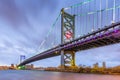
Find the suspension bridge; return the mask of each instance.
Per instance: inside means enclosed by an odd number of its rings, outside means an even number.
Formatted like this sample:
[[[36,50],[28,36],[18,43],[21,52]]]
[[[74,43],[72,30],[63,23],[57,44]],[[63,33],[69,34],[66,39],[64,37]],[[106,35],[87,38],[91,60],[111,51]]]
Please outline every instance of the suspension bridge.
[[[65,8],[62,8],[58,16],[48,32],[48,33],[45,38],[41,43],[38,52],[36,52],[40,54],[38,54],[27,59],[20,63],[19,66],[21,66],[35,61],[44,59],[52,57],[61,55],[61,68],[66,68],[64,67],[68,66],[72,68],[76,67],[75,60],[75,53],[79,51],[95,48],[112,44],[119,43],[120,41],[120,1],[118,0],[82,0],[82,2],[73,5]],[[47,44],[47,41],[51,41],[52,45],[50,48],[44,51],[40,52],[39,51],[43,46]],[[54,33],[54,36],[52,36],[52,41],[51,39],[51,34],[53,35]],[[55,46],[53,46],[54,43]],[[49,42],[48,44],[50,44]]]

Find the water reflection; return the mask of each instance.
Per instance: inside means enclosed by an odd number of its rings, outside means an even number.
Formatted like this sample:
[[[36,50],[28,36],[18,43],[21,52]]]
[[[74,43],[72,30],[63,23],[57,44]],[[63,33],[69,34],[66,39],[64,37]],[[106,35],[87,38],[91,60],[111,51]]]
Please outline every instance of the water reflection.
[[[1,70],[0,73],[0,80],[120,80],[120,75],[109,75],[95,74],[86,74],[74,73],[70,73],[56,72],[48,72],[44,71],[46,72],[42,71],[33,71],[23,70],[25,71],[19,70],[20,71],[14,70]]]

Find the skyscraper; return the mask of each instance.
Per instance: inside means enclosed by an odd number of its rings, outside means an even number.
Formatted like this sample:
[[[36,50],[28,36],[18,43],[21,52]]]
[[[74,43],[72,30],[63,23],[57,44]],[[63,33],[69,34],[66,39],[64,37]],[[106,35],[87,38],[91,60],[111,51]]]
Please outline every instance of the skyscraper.
[[[103,69],[104,68],[106,68],[106,63],[104,61],[102,64]]]

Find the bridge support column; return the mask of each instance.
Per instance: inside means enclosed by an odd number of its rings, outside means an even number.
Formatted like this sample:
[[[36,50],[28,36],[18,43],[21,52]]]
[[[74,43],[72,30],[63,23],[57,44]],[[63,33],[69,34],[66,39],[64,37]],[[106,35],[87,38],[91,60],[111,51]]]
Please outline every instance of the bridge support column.
[[[75,62],[75,52],[73,51],[63,51],[62,49],[61,54],[61,68],[65,69],[66,68],[75,68],[76,67]]]
[[[73,40],[74,40],[75,36],[75,15],[72,15],[64,11],[64,9],[62,9],[61,12],[61,44],[63,44],[67,42],[69,42]],[[73,50],[69,50],[65,51],[67,50],[62,50],[61,53],[61,66],[62,68],[71,67],[69,68],[75,67],[75,52]]]

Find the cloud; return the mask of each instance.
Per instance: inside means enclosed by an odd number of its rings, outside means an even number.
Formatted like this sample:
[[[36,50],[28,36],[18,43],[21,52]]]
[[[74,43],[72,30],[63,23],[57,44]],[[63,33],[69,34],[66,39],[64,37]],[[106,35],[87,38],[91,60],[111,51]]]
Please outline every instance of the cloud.
[[[45,34],[45,31],[48,31],[49,28],[47,28],[51,26],[49,25],[51,24],[46,24],[46,22],[52,23],[47,19],[46,19],[49,15],[47,14],[53,15],[54,12],[58,6],[58,1],[49,0],[51,1],[43,0],[33,0],[35,1],[31,0],[1,0],[0,3],[0,14],[1,12],[0,17],[1,15],[2,19],[5,19],[5,24],[8,24],[9,27],[12,27],[10,28],[14,30],[9,31],[9,33],[13,32],[17,33],[17,35],[23,36],[28,42],[28,39],[30,43],[32,43],[37,44],[41,42],[42,38],[39,38],[39,36],[41,36]],[[39,21],[37,21],[38,19],[36,18],[40,18]],[[43,19],[44,19],[46,20],[44,22]],[[46,27],[42,27],[42,26],[46,26]],[[22,41],[20,42],[24,42],[24,43],[26,42]],[[48,22],[46,21],[48,20]]]
[[[67,4],[72,4],[77,3],[80,1],[78,0],[72,1],[74,0],[69,1],[65,0],[66,1],[52,0],[1,0],[0,3],[0,47],[0,64],[6,63],[5,64],[15,63],[15,64],[19,62],[19,57],[22,53],[22,55],[26,55],[27,58],[32,56],[36,54],[37,53],[35,53],[39,46],[42,41],[46,36],[51,27],[51,26],[59,12],[60,12],[60,9]],[[92,49],[84,51],[78,52],[76,56],[76,61],[78,65],[83,63],[89,65],[94,64],[92,63],[106,61],[110,64],[115,65],[111,63],[113,62],[111,61],[115,62],[116,65],[118,60],[119,62],[119,57],[117,56],[120,56],[119,51],[119,43],[118,45],[114,45],[108,46],[101,48],[96,49]],[[50,35],[43,46],[39,51],[42,51],[48,48],[53,47],[53,41],[55,44],[59,44],[60,42],[60,29],[61,29],[60,25],[60,21],[59,21],[56,26],[56,27]],[[45,66],[53,66],[51,65],[57,66],[55,65],[59,66],[60,62],[60,57],[56,57],[54,58],[46,59],[36,63],[34,64],[39,64]],[[9,58],[11,60],[6,60]],[[79,29],[75,28],[78,30],[81,30]],[[47,62],[50,61],[50,63]]]
[[[0,9],[1,17],[7,20],[7,22],[11,24],[12,25],[14,26],[12,27],[18,27],[18,23],[19,25],[21,21],[21,16],[22,18],[21,13],[17,7],[14,1],[15,0],[1,0],[0,3]]]
[[[34,48],[23,47],[22,45],[22,47],[17,45],[12,46],[10,47],[4,44],[4,46],[1,46],[0,49],[1,49],[0,52],[1,53],[0,58],[0,64],[2,64],[2,63],[10,65],[11,63],[18,64],[20,56],[20,55],[24,55],[27,56],[25,55],[29,56],[34,53],[35,53],[35,52]]]
[[[98,48],[87,50],[79,52],[76,54],[76,59],[77,65],[82,64],[86,65],[90,65],[90,66],[95,63],[97,62],[100,63],[101,66],[103,61],[104,62],[105,61],[108,67],[113,66],[119,65],[119,63],[118,63],[120,60],[119,58],[120,54],[117,50],[120,48],[118,47],[120,44],[119,43],[117,44],[111,45]]]

